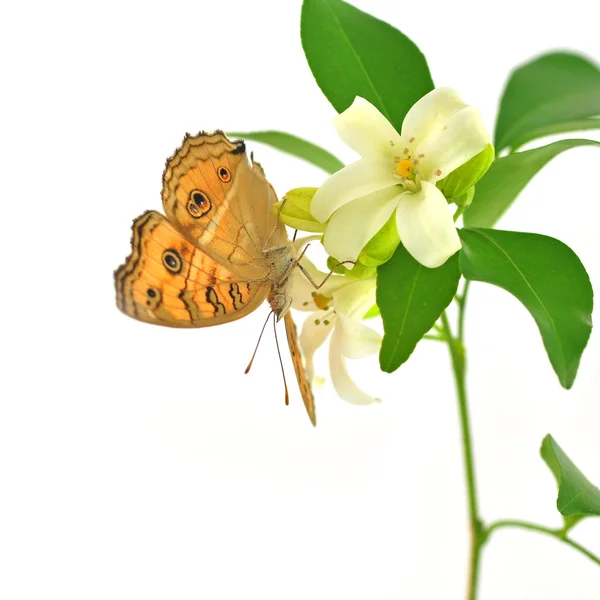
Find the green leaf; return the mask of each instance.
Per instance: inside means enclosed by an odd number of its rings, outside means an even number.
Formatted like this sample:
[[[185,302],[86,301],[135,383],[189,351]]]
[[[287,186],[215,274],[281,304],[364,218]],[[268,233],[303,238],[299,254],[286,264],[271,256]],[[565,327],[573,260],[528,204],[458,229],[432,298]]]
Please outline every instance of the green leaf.
[[[559,133],[594,128],[600,126],[600,120],[589,118],[600,115],[600,71],[596,65],[579,55],[561,52],[544,55],[519,67],[511,74],[501,99],[495,134],[495,144],[497,152],[508,147],[515,148],[529,141],[551,133]]]
[[[590,335],[592,326],[593,291],[587,274],[577,255],[568,247],[560,241],[543,235],[486,229],[463,229],[460,233],[463,248],[460,252],[460,269],[467,279],[486,282],[501,287],[519,299],[530,312],[537,324],[550,360],[562,386],[568,389],[573,384],[582,354]]]
[[[522,152],[512,154],[495,160],[489,169],[476,186],[474,200],[464,214],[464,224],[469,227],[492,227],[510,206],[520,193],[534,176],[553,158],[564,151],[575,147],[592,145],[600,147],[600,143],[595,141],[582,139],[570,139],[555,142],[546,146]]]
[[[558,486],[557,509],[565,518],[567,527],[572,527],[579,519],[573,518],[593,515],[600,516],[600,490],[589,481],[564,452],[549,433],[543,440],[541,448],[541,455],[555,476]]]
[[[433,82],[424,56],[413,42],[394,27],[367,14],[340,0],[303,0],[301,20],[301,38],[307,61],[320,88],[337,111],[342,112],[351,105],[357,95],[365,98],[377,107],[399,132],[405,115],[416,101],[433,89]]]
[[[400,244],[390,260],[377,269],[377,303],[383,320],[384,336],[380,353],[380,364],[383,371],[392,372],[406,362],[421,338],[429,332],[444,310],[451,302],[456,293],[460,276],[458,265],[458,253],[453,256],[441,267],[430,269],[420,264]]]
[[[293,135],[284,132],[276,131],[260,131],[256,132],[232,132],[227,134],[231,137],[237,137],[262,143],[269,145],[277,149],[302,159],[332,174],[344,167],[344,163],[336,157],[324,149],[308,141]]]

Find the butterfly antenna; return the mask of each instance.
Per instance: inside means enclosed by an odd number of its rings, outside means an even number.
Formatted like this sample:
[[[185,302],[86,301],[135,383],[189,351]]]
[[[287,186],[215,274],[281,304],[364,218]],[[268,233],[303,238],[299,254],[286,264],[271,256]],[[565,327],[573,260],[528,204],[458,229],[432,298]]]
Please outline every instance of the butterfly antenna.
[[[282,212],[284,206],[287,200],[284,198],[283,198],[277,212],[277,218],[279,221],[279,218]]]
[[[271,310],[264,323],[255,348],[251,359],[248,365],[245,370],[244,374],[248,374],[250,370],[256,355],[261,340],[267,324],[270,317],[273,313]]]
[[[277,321],[275,316],[273,313],[273,322],[274,332],[277,350],[283,379],[285,392],[285,404],[289,406],[289,397],[288,388],[285,375],[285,371],[283,365],[282,358],[279,345],[277,334],[276,325]]]
[[[295,262],[298,263],[300,262],[304,255],[307,251],[311,244],[309,243],[307,243],[304,247],[301,253],[298,257]],[[296,230],[296,234],[297,232],[299,230]],[[294,239],[295,241],[295,236]]]

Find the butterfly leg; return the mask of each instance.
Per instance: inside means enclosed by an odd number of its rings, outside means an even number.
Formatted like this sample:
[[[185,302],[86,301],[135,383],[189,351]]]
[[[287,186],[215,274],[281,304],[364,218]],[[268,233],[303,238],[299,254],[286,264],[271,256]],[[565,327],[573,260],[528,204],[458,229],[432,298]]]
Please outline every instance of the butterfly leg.
[[[347,260],[339,263],[327,274],[321,283],[317,283],[312,277],[308,271],[304,268],[300,262],[297,263],[297,265],[300,270],[315,289],[320,289],[335,272],[338,267],[347,264],[351,264],[356,265],[355,261]]]
[[[263,254],[267,254],[277,252],[288,248],[289,247],[289,243],[285,243],[287,244],[281,244],[264,249],[262,250]]]

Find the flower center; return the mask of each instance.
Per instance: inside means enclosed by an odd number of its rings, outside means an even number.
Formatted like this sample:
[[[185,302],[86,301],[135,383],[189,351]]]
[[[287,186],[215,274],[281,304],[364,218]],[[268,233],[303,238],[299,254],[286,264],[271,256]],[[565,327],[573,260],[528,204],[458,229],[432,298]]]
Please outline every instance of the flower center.
[[[394,174],[400,181],[401,185],[407,190],[415,192],[419,189],[420,185],[419,168],[419,164],[424,157],[424,155],[413,156],[414,148],[404,147],[402,155],[396,156],[394,160],[396,167]],[[414,138],[410,138],[410,143],[414,142]]]
[[[332,299],[323,295],[324,294],[313,293],[312,297],[315,304],[318,309],[323,310],[327,309]]]
[[[411,174],[413,166],[413,161],[404,159],[406,160],[399,160],[396,166],[396,170],[397,174],[403,177],[409,177]]]

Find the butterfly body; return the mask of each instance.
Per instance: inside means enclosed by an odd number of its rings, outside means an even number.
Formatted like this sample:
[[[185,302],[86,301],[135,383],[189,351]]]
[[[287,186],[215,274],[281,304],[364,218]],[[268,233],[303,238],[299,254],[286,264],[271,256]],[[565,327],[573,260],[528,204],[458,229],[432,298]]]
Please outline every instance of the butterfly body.
[[[267,250],[267,259],[272,263],[272,268],[270,274],[270,279],[272,283],[272,288],[268,295],[267,299],[278,320],[287,313],[291,305],[292,299],[289,293],[289,279],[293,269],[296,265],[296,251],[294,246],[291,242],[287,242],[284,246]]]
[[[259,164],[248,160],[243,140],[231,142],[221,131],[210,134],[186,135],[181,146],[167,161],[163,177],[162,199],[166,217],[155,211],[147,211],[135,220],[132,227],[131,253],[114,274],[118,308],[129,316],[142,321],[170,327],[196,328],[217,325],[239,319],[254,311],[266,298],[278,320],[288,313],[291,302],[289,290],[290,275],[297,263],[296,251],[274,209],[277,197]],[[314,424],[314,407],[312,396],[306,397],[305,382],[299,386]],[[293,364],[300,382],[301,361]],[[286,317],[286,328],[293,327],[293,321]],[[299,355],[299,350],[295,348],[291,356]]]

